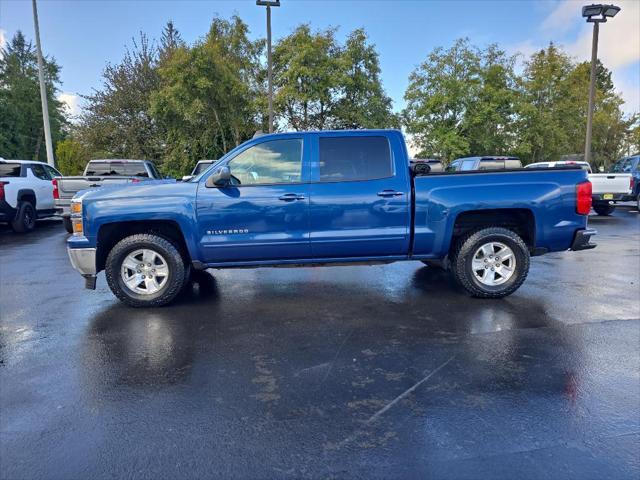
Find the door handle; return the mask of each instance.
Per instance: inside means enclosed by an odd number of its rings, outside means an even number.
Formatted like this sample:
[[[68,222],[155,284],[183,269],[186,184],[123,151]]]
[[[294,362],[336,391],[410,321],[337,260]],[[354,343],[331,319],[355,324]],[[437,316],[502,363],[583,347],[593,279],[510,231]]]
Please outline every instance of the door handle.
[[[392,190],[384,190],[377,193],[377,195],[381,197],[390,197],[401,196],[405,193]]]
[[[304,200],[306,196],[292,193],[288,193],[278,197],[279,200],[288,202],[296,200]]]

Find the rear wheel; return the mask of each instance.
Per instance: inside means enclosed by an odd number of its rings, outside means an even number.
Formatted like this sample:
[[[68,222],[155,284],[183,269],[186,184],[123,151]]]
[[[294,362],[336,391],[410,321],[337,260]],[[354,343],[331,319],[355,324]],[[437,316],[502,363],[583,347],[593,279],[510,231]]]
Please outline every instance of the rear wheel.
[[[594,204],[593,207],[594,211],[599,215],[603,216],[607,216],[611,214],[615,209],[615,205],[605,204]]]
[[[18,204],[16,216],[11,223],[11,227],[15,232],[22,233],[30,232],[35,228],[37,215],[34,207],[32,203],[27,201],[22,201]]]
[[[458,283],[473,296],[483,298],[500,298],[509,295],[518,289],[527,277],[530,258],[528,248],[522,239],[517,234],[510,230],[498,227],[484,228],[471,234],[459,241],[452,256],[451,270]]]
[[[63,224],[66,231],[71,234],[72,233],[73,233],[72,223],[70,217],[63,217]]]
[[[108,284],[113,293],[123,302],[134,307],[156,307],[168,304],[175,298],[184,286],[187,269],[184,261],[178,249],[172,242],[165,238],[154,234],[137,234],[125,238],[116,244],[110,252],[107,258],[105,269]]]

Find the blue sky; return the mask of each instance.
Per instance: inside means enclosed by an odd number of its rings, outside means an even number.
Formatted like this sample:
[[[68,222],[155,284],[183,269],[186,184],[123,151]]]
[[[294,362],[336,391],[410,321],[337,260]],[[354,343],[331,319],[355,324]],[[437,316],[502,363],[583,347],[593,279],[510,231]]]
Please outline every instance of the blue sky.
[[[550,41],[560,44],[578,60],[590,59],[591,32],[579,13],[584,2],[571,0],[519,1],[335,0],[281,0],[282,6],[273,10],[273,32],[276,39],[286,35],[300,23],[308,23],[315,29],[338,26],[340,39],[355,28],[364,27],[380,55],[383,83],[397,111],[404,106],[403,95],[408,83],[408,75],[434,47],[450,45],[457,38],[467,36],[478,46],[496,42],[509,52],[529,54]],[[100,1],[38,0],[42,43],[45,54],[54,56],[62,67],[63,97],[77,113],[79,105],[77,95],[89,93],[101,84],[101,73],[106,63],[120,61],[127,44],[142,30],[152,38],[158,38],[166,21],[172,19],[186,41],[192,42],[205,34],[214,15],[226,17],[236,13],[248,24],[253,38],[265,36],[265,13],[263,7],[257,7],[254,0],[213,1],[171,0],[122,0]],[[640,0],[621,0],[622,13],[601,28],[600,57],[614,73],[614,82],[626,101],[625,112],[640,111]],[[28,38],[33,38],[31,0],[0,0],[0,43],[9,40],[17,30],[22,30]]]

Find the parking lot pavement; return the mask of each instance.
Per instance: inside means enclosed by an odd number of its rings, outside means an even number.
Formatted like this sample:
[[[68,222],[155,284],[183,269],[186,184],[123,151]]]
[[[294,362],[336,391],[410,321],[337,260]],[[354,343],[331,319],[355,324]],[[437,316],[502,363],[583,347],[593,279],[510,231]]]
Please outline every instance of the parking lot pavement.
[[[599,230],[597,250],[549,255],[533,259],[529,278],[518,292],[503,300],[468,299],[443,273],[413,261],[385,266],[215,271],[204,277],[176,305],[159,309],[130,309],[120,304],[111,294],[101,273],[96,292],[84,291],[82,280],[70,267],[65,250],[65,234],[59,222],[42,222],[33,234],[20,236],[0,229],[0,474],[3,479],[30,478],[263,478],[338,477],[385,478],[636,478],[640,477],[640,213],[621,207],[610,217],[592,217],[589,225]]]

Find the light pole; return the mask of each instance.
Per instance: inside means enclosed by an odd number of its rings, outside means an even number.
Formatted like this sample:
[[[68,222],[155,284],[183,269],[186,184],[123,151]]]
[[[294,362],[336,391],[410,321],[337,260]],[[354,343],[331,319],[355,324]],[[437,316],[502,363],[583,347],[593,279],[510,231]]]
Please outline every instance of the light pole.
[[[33,13],[37,55],[39,76],[40,90],[45,140],[47,158],[47,162],[50,166],[55,167],[50,128],[46,87],[44,75],[44,68],[39,31],[39,26],[36,0],[32,0]]]
[[[280,7],[280,0],[256,0],[256,5],[261,6],[266,6],[267,16],[267,49],[268,71],[268,104],[269,116],[268,125],[269,133],[273,133],[273,98],[272,75],[271,43],[271,7]]]
[[[591,153],[593,112],[595,100],[595,91],[598,41],[599,31],[599,24],[607,21],[607,18],[612,18],[621,10],[619,6],[611,5],[593,4],[582,8],[582,16],[586,18],[588,23],[594,23],[593,32],[590,79],[586,134],[585,145],[585,161],[591,163]]]

